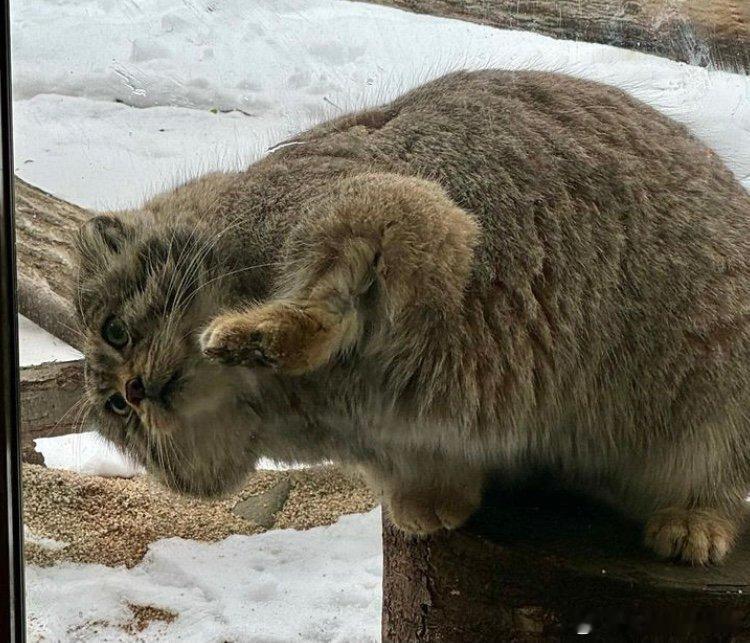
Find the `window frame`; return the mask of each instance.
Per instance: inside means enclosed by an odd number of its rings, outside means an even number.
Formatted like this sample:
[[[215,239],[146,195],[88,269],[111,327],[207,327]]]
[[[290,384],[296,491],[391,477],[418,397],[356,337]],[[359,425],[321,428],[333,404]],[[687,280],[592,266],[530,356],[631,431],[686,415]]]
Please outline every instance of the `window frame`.
[[[25,642],[25,619],[24,574],[20,452],[19,373],[14,212],[14,176],[12,132],[10,57],[10,15],[9,0],[0,0],[0,117],[1,163],[0,198],[0,433],[3,439],[3,453],[0,459],[0,484],[2,491],[0,504],[0,641]]]

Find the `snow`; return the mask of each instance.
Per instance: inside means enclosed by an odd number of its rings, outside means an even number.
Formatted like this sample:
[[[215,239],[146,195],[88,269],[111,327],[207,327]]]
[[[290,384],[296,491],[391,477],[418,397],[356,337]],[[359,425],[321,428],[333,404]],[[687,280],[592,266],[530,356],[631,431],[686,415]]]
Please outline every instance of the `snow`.
[[[122,452],[94,431],[87,431],[79,433],[46,438],[36,438],[35,443],[35,450],[43,455],[47,468],[68,470],[83,475],[91,475],[128,478],[145,473],[143,468],[125,457]],[[307,465],[296,463],[283,463],[263,457],[257,464],[257,469],[270,470],[283,470],[303,468]]]
[[[45,549],[53,551],[63,549],[68,546],[68,544],[57,540],[40,536],[31,531],[28,526],[24,525],[24,542],[30,544],[36,545]]]
[[[67,361],[81,359],[82,354],[23,316],[19,315],[18,323],[19,329],[19,362],[21,367],[29,366],[46,362]]]
[[[24,179],[66,199],[94,209],[124,208],[189,177],[209,170],[239,168],[260,157],[272,145],[315,122],[350,109],[381,103],[420,83],[454,69],[491,67],[548,69],[614,84],[685,124],[723,157],[746,187],[750,188],[750,78],[604,46],[564,41],[338,0],[18,0],[12,3],[16,173]],[[169,640],[202,641],[378,640],[381,566],[378,511],[346,517],[333,526],[304,532],[274,531],[251,537],[235,537],[210,545],[174,539],[153,543],[145,560],[132,570],[86,565],[27,568],[29,640]],[[91,433],[37,441],[49,465],[89,473],[132,476],[137,471]],[[78,353],[21,318],[21,364],[80,357]],[[171,625],[157,622],[136,636],[116,627],[131,616],[126,603],[168,608],[180,614]]]
[[[28,617],[31,631],[28,641],[127,641],[131,640],[216,642],[319,641],[362,642],[379,640],[382,561],[380,535],[380,509],[365,514],[345,516],[333,525],[304,531],[277,530],[250,537],[234,535],[218,543],[200,543],[174,537],[153,543],[143,561],[131,570],[97,565],[63,564],[48,568],[26,567]],[[179,614],[169,626],[156,620],[136,638],[121,628],[132,617],[127,604],[156,606]]]
[[[94,431],[47,438],[36,438],[35,443],[35,450],[44,456],[45,465],[49,468],[70,470],[83,475],[111,476],[129,478],[146,472],[142,467],[126,458],[121,451]]]

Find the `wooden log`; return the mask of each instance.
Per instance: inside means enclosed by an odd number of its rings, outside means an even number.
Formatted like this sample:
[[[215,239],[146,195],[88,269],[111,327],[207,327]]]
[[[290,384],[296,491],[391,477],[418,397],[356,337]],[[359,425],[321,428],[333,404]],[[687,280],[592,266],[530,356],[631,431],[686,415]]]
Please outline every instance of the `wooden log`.
[[[384,559],[382,641],[553,641],[589,631],[596,640],[680,641],[743,640],[750,638],[750,541],[746,538],[721,567],[695,568],[657,560],[641,546],[641,529],[616,513],[584,499],[541,487],[519,491],[495,489],[467,528],[419,540],[405,537],[385,520],[383,536]]]
[[[77,348],[81,348],[80,336],[77,330],[73,305],[75,282],[73,258],[73,240],[75,232],[93,213],[69,203],[31,185],[15,177],[16,248],[18,271],[18,293],[19,311],[46,330]],[[35,451],[34,442],[36,438],[62,435],[78,431],[80,419],[77,406],[83,394],[83,361],[69,361],[22,368],[20,373],[21,393],[21,441],[23,461],[43,464],[43,457]]]
[[[81,348],[80,336],[77,330],[73,306],[75,282],[72,250],[75,231],[93,214],[88,211],[51,195],[15,177],[16,248],[18,271],[18,299],[20,312],[49,332],[77,348]]]
[[[750,3],[746,0],[691,0],[687,2],[667,0],[371,0],[366,0],[415,12],[470,21],[501,28],[534,32],[557,38],[595,42],[651,53],[679,61],[702,66],[715,66],[727,70],[750,73]]]
[[[67,362],[49,363],[22,368],[20,373],[21,395],[21,436],[22,456],[24,461],[43,464],[43,457],[35,451],[34,442],[35,438],[59,436],[79,431],[81,419],[79,405],[83,394],[84,380],[83,360],[67,361]]]

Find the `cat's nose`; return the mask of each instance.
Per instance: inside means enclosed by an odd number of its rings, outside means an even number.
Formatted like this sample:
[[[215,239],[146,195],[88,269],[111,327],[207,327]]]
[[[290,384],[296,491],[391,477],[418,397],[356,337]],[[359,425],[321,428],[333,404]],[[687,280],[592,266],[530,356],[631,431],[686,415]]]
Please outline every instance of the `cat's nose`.
[[[146,391],[142,379],[139,377],[130,379],[126,384],[125,389],[125,397],[130,404],[134,406],[139,406],[146,396]]]

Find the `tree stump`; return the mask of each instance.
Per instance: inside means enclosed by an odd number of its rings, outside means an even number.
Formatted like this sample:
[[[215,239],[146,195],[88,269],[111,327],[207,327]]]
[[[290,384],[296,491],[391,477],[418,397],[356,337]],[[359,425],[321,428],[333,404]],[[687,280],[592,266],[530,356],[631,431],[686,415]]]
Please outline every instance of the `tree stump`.
[[[611,510],[594,504],[590,501],[540,484],[521,490],[504,490],[496,486],[487,496],[483,507],[464,529],[423,539],[406,538],[384,519],[383,641],[544,641],[565,639],[575,634],[589,634],[598,640],[617,641],[750,640],[750,537],[742,541],[723,566],[698,568],[660,561],[641,546],[641,528]]]

